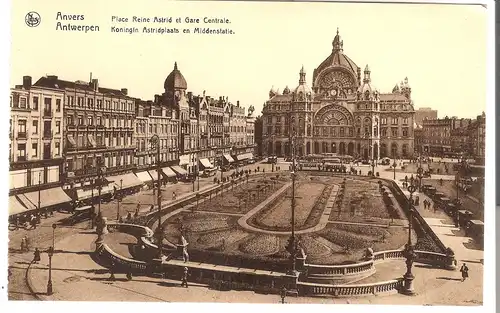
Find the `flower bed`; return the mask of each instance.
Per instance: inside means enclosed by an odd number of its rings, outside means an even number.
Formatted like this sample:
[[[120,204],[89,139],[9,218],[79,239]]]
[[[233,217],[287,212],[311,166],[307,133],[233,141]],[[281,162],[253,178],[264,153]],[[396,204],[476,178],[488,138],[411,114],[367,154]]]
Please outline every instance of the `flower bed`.
[[[242,230],[232,230],[228,229],[226,230],[220,230],[204,234],[198,237],[193,245],[197,248],[203,248],[207,249],[216,247],[218,250],[222,250],[227,251],[230,245],[245,238],[245,237],[249,236],[249,233]],[[225,247],[222,246],[225,245]]]
[[[284,176],[280,176],[276,179],[275,175],[272,179],[262,178],[251,180],[248,183],[244,182],[238,186],[231,188],[225,190],[222,196],[218,192],[217,195],[212,194],[212,200],[208,195],[205,202],[199,204],[198,209],[202,211],[218,212],[239,213],[243,214],[246,213],[266,199],[271,194],[280,188],[284,186],[287,180]],[[260,194],[259,197],[257,191],[261,186],[269,185],[270,187],[265,194]]]
[[[247,240],[243,242],[239,245],[239,250],[245,253],[248,253],[255,256],[260,256],[271,255],[277,253],[280,249],[280,243],[279,239],[275,236],[271,235],[256,235],[256,236]]]
[[[386,219],[391,218],[382,195],[379,190],[378,184],[374,181],[354,180],[350,179],[346,181],[343,199],[340,209],[336,214],[331,214],[330,220],[336,220],[358,222],[368,222],[367,219]]]
[[[297,230],[307,228],[315,225],[322,214],[327,199],[329,195],[328,191],[332,189],[325,188],[324,183],[310,182],[299,184],[296,188],[296,194],[295,225]],[[248,221],[251,224],[262,229],[283,231],[290,230],[291,206],[292,199],[284,197],[288,196],[284,194],[275,202],[271,203],[265,208],[260,211]],[[292,193],[289,192],[288,197]]]

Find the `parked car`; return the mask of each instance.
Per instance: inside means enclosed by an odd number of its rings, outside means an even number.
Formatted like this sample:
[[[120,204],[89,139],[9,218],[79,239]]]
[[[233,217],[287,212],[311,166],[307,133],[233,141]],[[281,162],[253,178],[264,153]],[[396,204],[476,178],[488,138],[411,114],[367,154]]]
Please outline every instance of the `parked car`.
[[[247,160],[247,164],[253,164],[257,161],[253,158],[251,158]]]

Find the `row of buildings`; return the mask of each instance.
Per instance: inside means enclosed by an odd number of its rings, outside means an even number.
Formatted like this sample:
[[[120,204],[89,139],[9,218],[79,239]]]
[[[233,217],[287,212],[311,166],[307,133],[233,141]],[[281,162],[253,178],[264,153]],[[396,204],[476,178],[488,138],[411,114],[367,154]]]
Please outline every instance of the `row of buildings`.
[[[474,119],[470,118],[447,117],[443,118],[424,118],[421,124],[416,125],[415,132],[415,146],[417,152],[429,155],[459,157],[463,156],[475,159],[477,164],[484,164],[485,158],[485,150],[486,118],[484,112]]]
[[[187,90],[187,82],[175,63],[173,70],[164,81],[164,92],[147,101],[132,97],[125,88],[113,89],[100,86],[98,80],[91,77],[89,81],[68,81],[55,76],[46,76],[33,83],[30,76],[23,77],[23,84],[11,89],[10,106],[9,158],[10,164],[10,191],[11,201],[18,200],[28,209],[34,206],[50,206],[72,198],[82,199],[90,197],[96,183],[101,184],[101,193],[110,193],[119,184],[118,188],[134,187],[157,176],[153,171],[159,162],[166,177],[196,173],[204,169],[253,157],[255,150],[255,119],[252,106],[247,110],[238,102],[232,103],[225,97],[214,98],[207,95],[195,95]]]

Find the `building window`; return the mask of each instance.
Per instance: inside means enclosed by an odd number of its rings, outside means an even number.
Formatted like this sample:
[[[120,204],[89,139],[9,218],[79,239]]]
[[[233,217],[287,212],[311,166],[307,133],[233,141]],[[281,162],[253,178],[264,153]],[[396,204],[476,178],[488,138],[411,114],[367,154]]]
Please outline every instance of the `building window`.
[[[18,123],[18,131],[21,135],[22,134],[26,135],[26,120],[19,120]]]
[[[26,144],[24,143],[19,143],[17,147],[17,153],[18,161],[26,161]]]
[[[20,102],[19,107],[25,109],[27,108],[27,99],[25,97],[21,97],[20,100]]]
[[[403,137],[407,137],[408,135],[408,128],[403,128],[402,133],[403,131]]]
[[[36,143],[32,143],[32,156],[33,158],[37,158],[38,156],[38,144]]]
[[[56,99],[56,112],[60,112],[61,110],[61,99]]]
[[[83,116],[78,116],[78,125],[84,125],[83,118]]]
[[[88,116],[87,119],[87,125],[91,126],[92,124],[93,126],[93,118],[90,116]]]
[[[96,116],[96,125],[101,126],[102,126],[102,119],[99,115],[97,118]]]
[[[398,135],[398,129],[396,128],[392,128],[391,132],[391,136],[393,137],[397,137]]]
[[[33,125],[33,134],[38,134],[38,120],[33,120],[32,127]]]
[[[408,118],[406,117],[404,118],[403,119],[403,124],[407,125],[408,123]]]
[[[67,119],[67,125],[70,126],[74,126],[73,120],[73,116],[68,116]]]
[[[398,123],[398,118],[397,117],[393,117],[392,119],[392,123],[393,125],[397,125]]]
[[[33,98],[33,105],[32,109],[34,110],[38,110],[39,100],[40,99],[36,96],[34,97]]]
[[[58,156],[60,155],[60,142],[56,142],[55,145],[55,155]]]
[[[51,109],[52,99],[50,98],[44,98],[44,111],[49,111],[47,112],[51,111]]]
[[[386,125],[387,123],[387,118],[383,117],[385,118],[381,118],[381,123],[382,125]]]
[[[56,121],[56,134],[60,134],[61,130],[61,123],[60,121]]]

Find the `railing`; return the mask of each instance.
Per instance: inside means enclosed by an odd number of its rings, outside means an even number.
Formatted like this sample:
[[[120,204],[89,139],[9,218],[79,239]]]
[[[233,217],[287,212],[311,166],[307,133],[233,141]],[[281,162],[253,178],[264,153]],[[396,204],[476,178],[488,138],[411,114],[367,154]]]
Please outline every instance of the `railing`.
[[[341,275],[356,274],[374,269],[374,262],[371,260],[355,264],[341,265],[322,265],[306,264],[308,276],[313,275]]]
[[[377,262],[394,259],[404,259],[403,252],[402,250],[390,250],[386,251],[382,251],[376,252],[374,254],[374,261]]]
[[[150,271],[146,262],[129,259],[116,253],[109,248],[106,244],[103,244],[97,248],[96,253],[99,258],[109,264],[109,266],[113,266],[113,270],[116,272],[124,272],[137,273],[146,273]]]
[[[52,114],[52,110],[44,110],[43,113],[43,117],[52,117],[53,113]]]
[[[398,292],[401,288],[403,284],[402,278],[400,279],[392,280],[378,283],[354,285],[333,285],[299,282],[297,285],[299,290],[299,294],[304,295],[327,295],[337,297],[346,297],[363,296],[385,294]]]
[[[18,132],[17,134],[17,138],[20,139],[26,139],[27,137],[27,133],[25,132]]]

